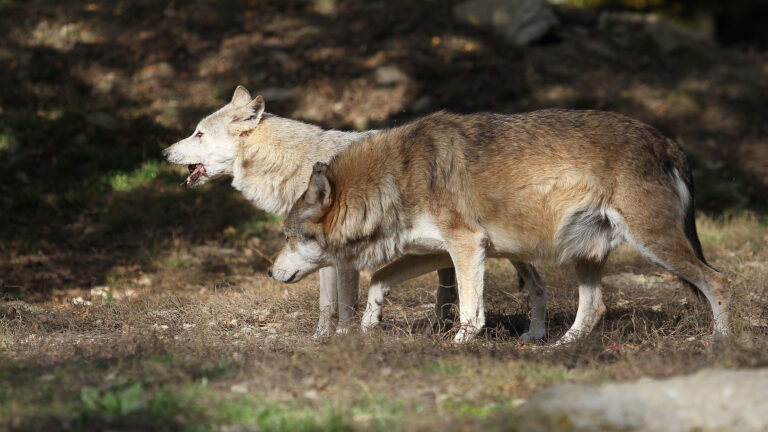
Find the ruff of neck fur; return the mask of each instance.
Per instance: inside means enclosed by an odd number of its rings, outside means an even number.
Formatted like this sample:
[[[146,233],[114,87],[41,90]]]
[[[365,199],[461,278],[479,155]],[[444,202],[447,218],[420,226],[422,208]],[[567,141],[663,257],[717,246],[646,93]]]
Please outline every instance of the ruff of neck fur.
[[[322,129],[316,126],[292,120],[265,114],[258,126],[252,130],[242,133],[239,151],[233,167],[233,186],[242,192],[246,198],[258,207],[270,213],[280,216],[286,216],[292,205],[304,191],[311,167],[312,162],[308,161],[314,144],[323,133]]]

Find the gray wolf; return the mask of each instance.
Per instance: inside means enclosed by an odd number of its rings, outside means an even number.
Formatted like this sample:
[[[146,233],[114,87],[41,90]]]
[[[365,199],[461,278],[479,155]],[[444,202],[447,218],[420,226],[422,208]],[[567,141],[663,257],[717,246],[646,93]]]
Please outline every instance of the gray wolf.
[[[238,85],[230,102],[200,121],[192,135],[166,148],[162,153],[167,162],[188,166],[189,174],[184,183],[189,187],[197,187],[216,177],[231,176],[233,185],[255,206],[268,212],[284,217],[305,189],[305,179],[310,175],[314,161],[328,161],[334,156],[351,145],[373,135],[377,131],[357,132],[345,132],[333,130],[324,130],[317,126],[281,117],[265,112],[265,102],[260,95],[253,99],[245,87]],[[337,311],[339,318],[336,331],[345,332],[354,316],[357,302],[359,276],[357,271],[328,267],[320,270],[320,314],[315,337],[325,336],[333,332],[332,315]],[[546,332],[544,312],[545,290],[543,281],[526,276],[535,272],[528,264],[516,263],[531,293],[534,312],[531,330],[522,336],[525,340],[543,338]],[[438,318],[446,316],[446,304],[452,300],[456,276],[450,264],[438,271],[439,285],[436,311]],[[368,327],[377,324],[368,319]]]
[[[384,290],[402,279],[453,263],[457,275],[460,325],[455,342],[471,340],[484,325],[483,280],[486,257],[501,257],[520,262],[553,261],[559,263],[574,261],[579,288],[579,306],[574,325],[559,342],[569,342],[590,331],[605,312],[601,291],[601,271],[610,252],[626,241],[647,258],[665,267],[707,298],[713,311],[715,335],[727,336],[730,294],[728,279],[705,261],[695,228],[692,173],[681,147],[652,127],[619,114],[595,111],[545,110],[518,115],[479,114],[462,115],[439,112],[403,126],[373,134],[335,156],[329,164],[316,163],[305,191],[290,211],[283,227],[287,241],[269,273],[281,282],[295,282],[316,269],[331,264],[342,268],[373,269],[391,263],[374,274],[371,285],[386,288],[370,290],[368,306],[375,305]]]

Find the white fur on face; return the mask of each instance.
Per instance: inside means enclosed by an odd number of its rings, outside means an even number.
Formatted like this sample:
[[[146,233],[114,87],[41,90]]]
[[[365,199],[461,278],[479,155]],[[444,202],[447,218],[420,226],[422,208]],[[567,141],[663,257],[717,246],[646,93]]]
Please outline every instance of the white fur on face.
[[[299,281],[309,274],[317,270],[330,264],[323,250],[316,241],[308,241],[296,241],[295,244],[288,244],[281,252],[275,261],[271,271],[272,277],[278,281],[288,283],[294,283]]]
[[[180,165],[202,164],[205,168],[207,175],[200,178],[198,185],[202,185],[210,179],[219,175],[232,173],[232,166],[237,154],[237,144],[234,136],[228,133],[227,127],[232,120],[234,107],[228,104],[218,111],[200,121],[192,135],[168,147],[166,151],[166,158],[168,162]]]

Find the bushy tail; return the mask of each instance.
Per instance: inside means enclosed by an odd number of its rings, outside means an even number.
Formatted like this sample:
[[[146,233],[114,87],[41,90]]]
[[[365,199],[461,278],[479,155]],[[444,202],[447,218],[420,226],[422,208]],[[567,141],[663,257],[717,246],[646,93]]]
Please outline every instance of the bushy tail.
[[[685,185],[688,190],[690,198],[685,212],[684,223],[684,233],[697,258],[703,263],[711,268],[704,257],[702,247],[697,232],[695,221],[694,190],[692,171],[689,166],[686,166],[683,175]],[[704,299],[705,297],[698,287],[686,280],[680,278],[683,285],[690,289],[695,296],[700,299]]]

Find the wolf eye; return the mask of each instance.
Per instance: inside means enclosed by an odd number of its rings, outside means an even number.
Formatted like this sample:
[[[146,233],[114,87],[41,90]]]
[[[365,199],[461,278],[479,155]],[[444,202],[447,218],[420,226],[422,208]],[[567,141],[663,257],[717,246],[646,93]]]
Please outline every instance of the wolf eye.
[[[198,131],[195,135],[196,138],[201,138],[203,135],[204,134],[200,131]]]

